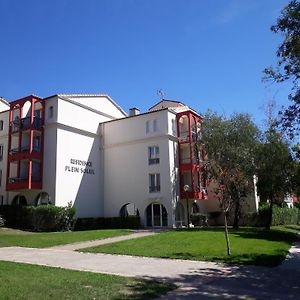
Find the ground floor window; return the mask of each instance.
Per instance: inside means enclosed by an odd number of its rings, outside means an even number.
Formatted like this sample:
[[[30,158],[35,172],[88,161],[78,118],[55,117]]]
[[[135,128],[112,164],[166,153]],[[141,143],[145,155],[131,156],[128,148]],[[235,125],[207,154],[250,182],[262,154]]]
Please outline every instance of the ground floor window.
[[[156,203],[152,203],[147,207],[146,212],[147,227],[159,227],[168,226],[167,214],[167,210],[166,209],[162,204]]]

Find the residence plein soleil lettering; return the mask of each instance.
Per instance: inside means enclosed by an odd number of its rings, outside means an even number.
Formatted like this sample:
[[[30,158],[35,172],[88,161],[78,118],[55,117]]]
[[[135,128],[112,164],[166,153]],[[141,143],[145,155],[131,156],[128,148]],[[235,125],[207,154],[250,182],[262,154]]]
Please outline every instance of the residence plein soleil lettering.
[[[70,163],[69,165],[65,165],[65,170],[66,172],[79,173],[94,175],[94,170],[92,167],[92,162],[90,161],[80,160],[72,158],[70,159]]]

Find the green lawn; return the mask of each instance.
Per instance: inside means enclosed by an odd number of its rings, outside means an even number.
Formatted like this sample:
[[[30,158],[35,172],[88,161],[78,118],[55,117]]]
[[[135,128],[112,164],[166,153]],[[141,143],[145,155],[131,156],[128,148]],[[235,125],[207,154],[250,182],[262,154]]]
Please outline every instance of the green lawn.
[[[21,300],[50,299],[102,299],[150,299],[166,293],[176,287],[174,284],[162,283],[118,276],[99,274],[39,266],[0,261],[0,276],[1,280],[0,289],[0,298],[8,300],[23,299]]]
[[[285,257],[300,228],[299,226],[279,226],[273,228],[269,231],[259,228],[243,228],[239,230],[230,229],[230,238],[232,254],[229,258],[226,253],[226,246],[223,229],[219,228],[211,228],[196,230],[181,230],[165,232],[152,236],[131,240],[90,248],[79,250],[85,252],[120,254],[155,257],[178,259],[185,259],[224,262],[228,263],[247,264],[274,266],[279,264]]]
[[[17,246],[38,248],[42,248],[72,243],[83,241],[101,239],[116,236],[129,234],[133,232],[132,230],[125,230],[120,229],[112,230],[94,230],[86,231],[64,232],[39,233],[35,233],[18,230],[11,229],[7,228],[0,228],[0,247],[13,246]]]

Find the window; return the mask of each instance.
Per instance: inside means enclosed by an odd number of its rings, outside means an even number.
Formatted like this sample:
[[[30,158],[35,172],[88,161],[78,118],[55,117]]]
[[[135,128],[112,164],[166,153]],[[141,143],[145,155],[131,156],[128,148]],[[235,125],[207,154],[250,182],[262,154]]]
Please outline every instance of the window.
[[[158,120],[156,119],[152,120],[150,120],[146,121],[146,132],[147,134],[153,132],[158,132]]]
[[[159,147],[157,146],[150,146],[152,147],[148,147],[148,161],[149,165],[155,164],[159,164]]]
[[[3,159],[3,152],[4,146],[2,145],[0,145],[0,161],[4,160]]]
[[[3,131],[3,124],[4,126],[3,120],[0,120],[0,131]]]
[[[150,131],[150,121],[148,121],[150,120],[146,121],[146,133],[148,134]]]
[[[48,112],[49,118],[53,118],[54,110],[53,106],[50,106],[49,109],[49,114]]]
[[[153,132],[157,132],[158,130],[157,119],[154,119],[153,122]]]
[[[158,173],[154,174],[149,174],[149,191],[150,193],[155,192],[159,192],[160,190],[160,174],[156,174]]]

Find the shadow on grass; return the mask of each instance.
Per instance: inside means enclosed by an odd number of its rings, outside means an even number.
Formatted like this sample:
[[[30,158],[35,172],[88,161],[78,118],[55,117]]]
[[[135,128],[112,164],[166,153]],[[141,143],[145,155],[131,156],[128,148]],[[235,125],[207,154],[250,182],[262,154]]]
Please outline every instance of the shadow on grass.
[[[177,288],[178,287],[174,284],[170,282],[165,282],[165,280],[161,281],[150,279],[151,280],[143,281],[139,281],[138,283],[132,284],[128,284],[125,291],[123,291],[125,294],[124,298],[115,298],[118,299],[152,299],[166,294],[166,293],[171,291]]]
[[[224,259],[223,259],[219,257],[213,257],[213,261],[226,263],[231,264],[251,265],[262,266],[271,267],[275,267],[282,263],[286,256],[287,252],[284,254],[253,254],[231,255],[231,256]]]
[[[247,239],[262,239],[270,241],[285,241],[288,243],[292,243],[297,238],[298,234],[300,227],[295,225],[289,225],[283,227],[287,229],[287,230],[272,228],[270,231],[264,228],[252,227],[242,227],[238,229],[229,228],[229,234],[234,235]],[[224,227],[209,227],[207,228],[200,228],[180,229],[176,229],[176,231],[183,232],[195,232],[199,231],[199,232],[203,231],[210,232],[224,232]]]
[[[235,264],[250,265],[263,266],[274,267],[279,265],[285,258],[288,252],[281,254],[272,254],[274,255],[268,254],[243,254],[237,255],[233,254],[230,256],[220,257],[216,256],[214,257],[210,257],[207,259],[203,257],[202,261],[211,261],[224,263],[229,264]],[[173,258],[185,260],[199,260],[200,257],[188,252],[178,252],[173,254]],[[171,258],[169,257],[161,257],[164,258]]]
[[[181,274],[179,278],[161,278],[168,282],[174,282],[182,287],[168,293],[169,299],[228,299],[280,299],[284,300],[289,299],[295,300],[300,298],[300,272],[297,270],[283,270],[271,268],[250,266],[226,266],[223,268],[207,268],[195,269],[191,275]],[[152,279],[154,278],[148,277],[144,279]]]
[[[273,241],[284,242],[290,244],[297,239],[298,234],[297,232],[289,231],[283,231],[279,229],[266,230],[261,228],[257,229],[249,228],[250,229],[245,228],[247,229],[240,229],[236,230],[232,229],[231,228],[230,233],[245,239],[261,239],[269,241]],[[296,229],[294,228],[289,228],[294,230]]]

